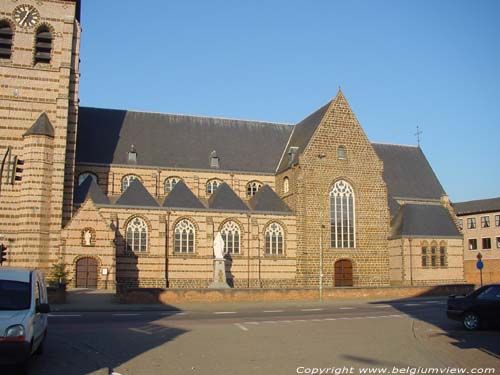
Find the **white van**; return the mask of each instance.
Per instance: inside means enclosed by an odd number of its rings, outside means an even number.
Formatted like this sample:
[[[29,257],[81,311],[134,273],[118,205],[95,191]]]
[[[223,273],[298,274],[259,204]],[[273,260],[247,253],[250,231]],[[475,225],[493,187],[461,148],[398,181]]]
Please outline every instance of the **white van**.
[[[46,314],[50,311],[45,283],[41,272],[37,270],[29,270],[0,267],[0,364],[25,364],[33,353],[40,354],[43,349],[44,340],[47,334],[48,319]]]

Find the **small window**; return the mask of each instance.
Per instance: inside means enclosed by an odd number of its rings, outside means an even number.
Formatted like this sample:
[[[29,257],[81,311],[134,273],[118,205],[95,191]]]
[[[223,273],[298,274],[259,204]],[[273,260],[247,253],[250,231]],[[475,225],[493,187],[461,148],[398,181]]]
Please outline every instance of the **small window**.
[[[7,21],[0,21],[0,59],[11,59],[12,49],[13,32],[10,25]]]
[[[339,160],[343,160],[346,159],[346,150],[345,146],[341,145],[339,145],[337,151],[337,155]]]
[[[85,173],[81,173],[78,178],[78,185],[80,185],[86,180],[88,176],[91,176],[92,180],[97,183],[98,183],[98,180],[97,175],[91,172],[83,172]]]
[[[126,190],[134,180],[138,179],[139,178],[135,175],[126,175],[122,180],[122,192]]]
[[[496,237],[496,245],[497,249],[500,249],[500,237]]]
[[[167,194],[171,191],[172,191],[174,187],[181,179],[182,178],[176,177],[168,177],[165,181],[164,188],[165,194]]]
[[[427,267],[427,248],[428,247],[424,246],[421,251],[421,259],[422,267]]]
[[[468,218],[467,221],[468,227],[467,225],[468,229],[475,229],[476,227],[476,219],[474,218]]]
[[[50,31],[46,26],[42,26],[37,30],[35,42],[35,56],[34,58],[35,64],[39,63],[50,64],[51,60],[52,48],[52,35]]]
[[[463,229],[463,219],[458,219],[457,223],[458,227],[458,228],[461,232]]]
[[[247,196],[249,196],[250,197],[255,195],[262,186],[262,183],[261,183],[257,181],[252,181],[247,184]]]
[[[491,238],[483,238],[482,241],[482,249],[491,249]]]
[[[469,251],[470,250],[477,250],[477,239],[469,239],[468,244]]]
[[[485,216],[481,217],[481,226],[482,228],[486,228],[490,227],[490,220],[489,216]]]
[[[217,188],[221,183],[221,181],[216,179],[211,179],[213,180],[209,180],[206,185],[206,190],[207,194],[213,194]]]
[[[210,168],[214,168],[217,169],[220,167],[219,158],[217,155],[216,151],[215,150],[211,152],[210,157]]]
[[[283,184],[283,191],[284,193],[288,193],[289,191],[289,179],[288,177],[284,177]]]
[[[437,248],[434,246],[432,246],[431,249],[431,266],[433,267],[437,266]]]
[[[439,263],[440,267],[445,267],[446,265],[446,247],[444,246],[440,246],[439,251]]]
[[[129,151],[128,154],[128,162],[133,164],[137,163],[137,152],[135,147],[132,143]]]
[[[495,225],[496,227],[500,227],[500,215],[496,215],[495,218]]]

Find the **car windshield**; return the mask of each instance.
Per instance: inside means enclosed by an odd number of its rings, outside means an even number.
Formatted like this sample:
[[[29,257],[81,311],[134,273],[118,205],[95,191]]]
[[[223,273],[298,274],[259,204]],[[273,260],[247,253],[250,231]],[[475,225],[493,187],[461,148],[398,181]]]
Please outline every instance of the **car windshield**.
[[[30,284],[26,282],[13,281],[7,280],[0,280],[0,310],[24,310],[30,308]]]

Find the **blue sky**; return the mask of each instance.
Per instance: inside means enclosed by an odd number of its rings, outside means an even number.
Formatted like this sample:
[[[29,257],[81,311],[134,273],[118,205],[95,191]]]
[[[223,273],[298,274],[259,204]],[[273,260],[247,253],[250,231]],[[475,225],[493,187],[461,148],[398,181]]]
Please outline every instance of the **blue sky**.
[[[89,106],[224,117],[295,123],[335,96],[340,85],[371,142],[416,144],[415,134],[417,125],[423,130],[421,146],[444,187],[454,202],[500,196],[500,149],[500,1],[422,0],[364,0],[317,0],[313,1],[277,0],[232,1],[228,0],[149,0],[140,2],[128,0],[85,0],[82,6],[81,84],[80,93],[81,105]]]

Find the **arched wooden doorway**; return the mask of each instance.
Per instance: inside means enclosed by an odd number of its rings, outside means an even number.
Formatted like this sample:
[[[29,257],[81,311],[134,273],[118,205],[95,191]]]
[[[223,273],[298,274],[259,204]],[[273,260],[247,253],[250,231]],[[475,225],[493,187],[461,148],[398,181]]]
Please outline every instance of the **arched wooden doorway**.
[[[86,288],[97,289],[97,275],[98,267],[97,260],[93,258],[89,257],[85,257],[78,260],[76,264],[76,288]]]
[[[351,260],[342,259],[335,262],[334,269],[334,283],[335,287],[344,287],[353,286],[353,269]]]

